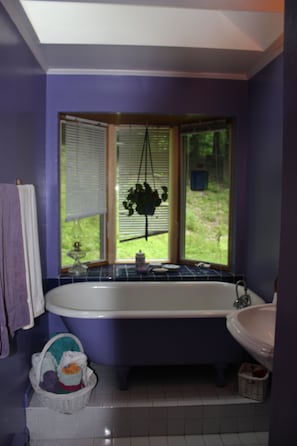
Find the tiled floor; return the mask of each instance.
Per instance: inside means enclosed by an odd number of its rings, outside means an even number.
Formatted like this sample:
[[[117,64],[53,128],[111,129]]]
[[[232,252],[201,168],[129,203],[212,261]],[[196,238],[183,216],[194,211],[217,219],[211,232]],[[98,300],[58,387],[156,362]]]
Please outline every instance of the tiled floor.
[[[264,432],[258,432],[252,433],[229,434],[190,435],[186,436],[164,436],[142,437],[124,438],[102,439],[80,439],[74,440],[70,439],[58,440],[31,440],[30,446],[268,446],[268,433]]]
[[[225,387],[215,387],[214,382],[215,376],[212,368],[206,367],[152,368],[140,368],[132,370],[129,391],[121,391],[117,388],[114,368],[93,366],[99,378],[99,382],[92,394],[87,408],[83,409],[77,419],[75,415],[62,415],[42,407],[34,395],[27,411],[28,426],[31,432],[31,446],[172,446],[268,446],[268,438],[267,430],[268,424],[269,398],[263,403],[241,397],[238,393],[237,384],[237,370],[229,369],[227,376],[227,383]],[[70,438],[66,428],[75,430],[80,423],[81,428],[79,432],[82,438],[78,438],[77,432]],[[56,435],[52,434],[56,428]],[[83,429],[86,434],[81,434]]]

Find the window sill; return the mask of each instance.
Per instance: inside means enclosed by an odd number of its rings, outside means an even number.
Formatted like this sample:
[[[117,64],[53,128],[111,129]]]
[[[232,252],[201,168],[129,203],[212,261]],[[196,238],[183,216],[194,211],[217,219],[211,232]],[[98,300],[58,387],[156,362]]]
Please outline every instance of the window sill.
[[[81,276],[72,276],[71,274],[65,273],[61,274],[58,279],[49,279],[51,282],[56,281],[56,286],[77,282],[88,281],[163,281],[221,281],[234,283],[242,277],[241,275],[236,275],[232,273],[208,268],[197,267],[192,265],[181,265],[179,269],[177,270],[158,273],[151,271],[144,273],[138,273],[135,268],[135,264],[118,264],[114,265],[106,265],[96,268],[88,270],[87,275]]]

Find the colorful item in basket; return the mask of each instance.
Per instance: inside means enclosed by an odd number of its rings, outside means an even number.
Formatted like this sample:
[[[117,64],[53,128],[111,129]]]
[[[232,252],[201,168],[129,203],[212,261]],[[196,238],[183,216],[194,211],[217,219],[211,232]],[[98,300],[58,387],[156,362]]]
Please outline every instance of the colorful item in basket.
[[[58,370],[59,385],[60,389],[59,388],[59,393],[68,393],[77,391],[84,387],[82,380],[82,370],[80,366],[75,363],[71,363],[66,366]]]
[[[57,374],[55,371],[49,370],[50,371],[46,371],[43,375],[43,379],[40,383],[40,386],[43,390],[54,393],[59,393],[58,378]]]
[[[75,392],[85,387],[81,380],[78,384],[72,385],[67,385],[59,381],[57,373],[53,371],[48,371],[43,374],[43,379],[40,383],[40,388],[48,392],[59,394],[65,394]]]
[[[58,364],[59,364],[64,352],[67,351],[73,351],[77,352],[81,351],[77,343],[73,338],[65,336],[58,339],[50,346],[48,350],[54,357],[57,363]]]
[[[70,363],[70,364],[60,369],[58,369],[58,375],[59,381],[62,385],[67,386],[76,386],[80,384],[82,379],[82,370],[80,366],[74,363]]]
[[[77,385],[69,386],[62,384],[64,383],[59,382],[58,384],[59,386],[58,391],[55,393],[63,394],[75,392],[85,387],[83,383],[81,382]]]
[[[65,351],[62,356],[60,362],[58,366],[58,375],[62,372],[63,368],[67,368],[70,364],[75,364],[81,368],[81,378],[84,384],[88,383],[87,382],[87,357],[84,353],[80,352],[69,351]],[[72,373],[67,373],[70,374]]]
[[[79,373],[77,372],[81,373],[81,367],[74,363],[71,363],[67,366],[62,368],[62,372],[67,375],[73,375]]]

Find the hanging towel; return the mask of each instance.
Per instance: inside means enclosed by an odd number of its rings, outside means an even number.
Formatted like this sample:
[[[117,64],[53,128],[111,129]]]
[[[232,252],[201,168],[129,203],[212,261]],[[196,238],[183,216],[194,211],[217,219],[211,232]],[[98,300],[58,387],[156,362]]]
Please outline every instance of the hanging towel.
[[[27,299],[30,316],[30,323],[22,328],[26,329],[34,327],[34,318],[38,317],[45,311],[44,304],[44,298],[42,284],[42,278],[40,257],[38,231],[35,189],[33,185],[21,185],[16,187],[18,188],[20,204],[23,240],[24,254],[26,275],[27,291]]]
[[[0,358],[4,358],[8,356],[10,352],[10,339],[13,337],[16,330],[21,328],[30,322],[29,311],[27,301],[27,296],[26,273],[25,267],[21,220],[19,197],[17,186],[10,184],[0,184]]]

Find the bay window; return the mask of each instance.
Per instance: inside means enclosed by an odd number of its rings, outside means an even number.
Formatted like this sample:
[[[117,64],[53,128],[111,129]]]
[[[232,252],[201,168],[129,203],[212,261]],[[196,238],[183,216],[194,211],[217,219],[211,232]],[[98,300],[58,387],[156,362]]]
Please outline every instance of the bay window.
[[[151,115],[150,126],[134,123],[117,124],[111,119],[106,121],[83,119],[74,116],[61,118],[60,159],[61,241],[61,267],[66,268],[72,264],[69,252],[77,238],[85,255],[82,261],[88,262],[89,266],[107,263],[125,263],[134,262],[136,251],[145,251],[147,261],[182,263],[205,262],[227,268],[230,260],[231,246],[230,234],[231,210],[231,124],[226,120],[201,120],[197,123],[176,125],[176,121],[162,125]],[[131,188],[138,184],[146,182],[160,193],[163,187],[168,188],[168,198],[157,207],[154,214],[148,216],[148,233],[145,239],[145,217],[135,212],[131,216],[123,204]],[[146,131],[149,135],[150,152],[145,173],[142,158]]]

